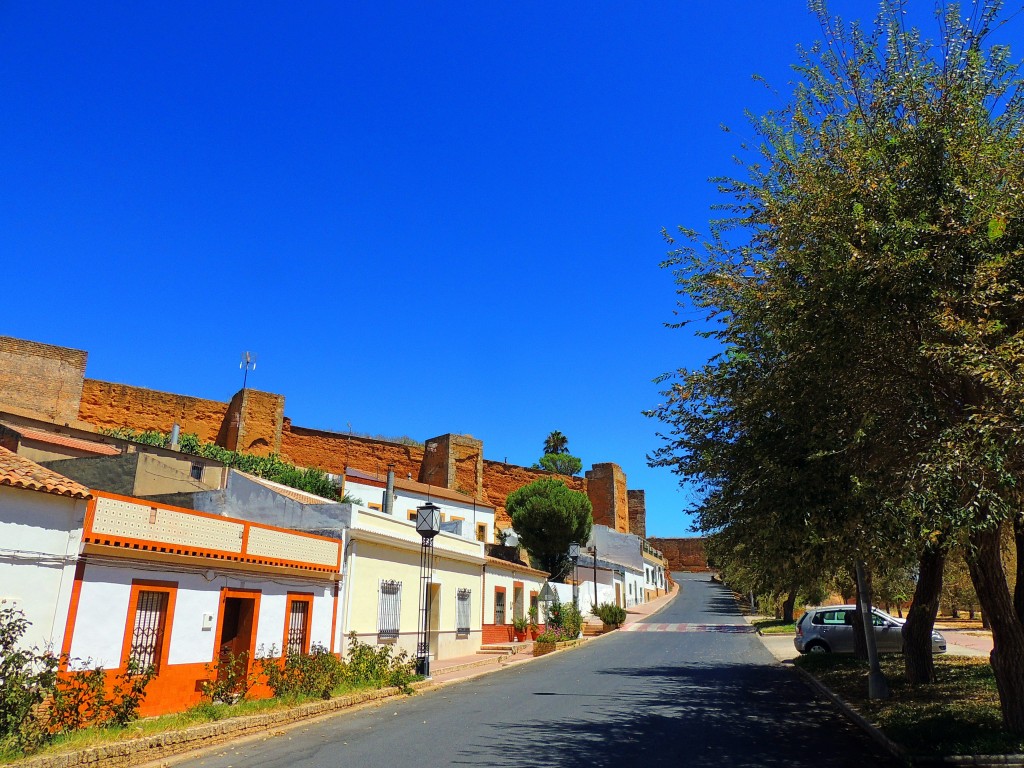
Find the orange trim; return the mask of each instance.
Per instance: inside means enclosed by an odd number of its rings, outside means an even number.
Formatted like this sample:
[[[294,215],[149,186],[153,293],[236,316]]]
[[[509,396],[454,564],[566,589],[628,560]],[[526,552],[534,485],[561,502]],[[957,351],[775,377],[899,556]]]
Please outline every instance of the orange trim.
[[[317,539],[334,543],[338,542],[336,538],[303,532],[284,527],[260,523],[249,523],[236,518],[227,518],[221,515],[203,512],[176,506],[153,502],[143,499],[98,491],[91,491],[95,496],[113,499],[148,507],[153,507],[221,521],[228,521],[241,523],[247,526],[297,535],[309,539]]]
[[[60,669],[66,670],[74,634],[86,566],[86,560],[81,556],[77,562],[70,600],[68,618],[62,643]]]
[[[339,584],[335,581],[333,589],[333,602],[331,626],[330,649],[331,654],[335,653],[335,641],[338,610],[339,598]]]
[[[232,520],[242,526],[242,539],[241,552],[175,545],[171,543],[131,537],[96,534],[93,529],[95,512],[94,505],[91,514],[87,511],[83,534],[83,543],[117,547],[129,549],[225,560],[255,564],[297,568],[322,573],[337,573],[340,566],[341,554],[340,542],[335,538],[304,533],[286,528]],[[316,564],[306,561],[277,558],[254,557],[247,552],[249,533],[252,527],[286,533],[304,538],[330,542],[335,546],[337,554],[334,566]],[[169,505],[154,504],[145,500],[114,494],[98,492],[97,496],[156,509],[163,509],[208,519],[225,520],[222,516],[199,512]]]
[[[293,592],[289,591],[287,595],[281,657],[287,656],[289,627],[292,607],[295,602],[303,602],[307,604],[302,648],[300,653],[305,654],[309,652],[310,643],[311,625],[314,598],[314,594],[310,592]]]
[[[168,595],[165,611],[162,622],[160,647],[157,651],[155,664],[158,675],[164,666],[168,657],[178,583],[171,581],[139,579],[133,579],[132,582],[122,646],[120,669],[126,669],[130,655],[134,625],[134,618],[137,611],[138,598],[141,591],[149,591],[162,592]]]
[[[260,607],[261,590],[255,589],[241,589],[222,587],[220,593],[217,627],[211,663],[215,665],[219,662],[219,646],[223,628],[225,600],[230,598],[254,599],[251,634],[248,652],[251,661],[254,657]]]

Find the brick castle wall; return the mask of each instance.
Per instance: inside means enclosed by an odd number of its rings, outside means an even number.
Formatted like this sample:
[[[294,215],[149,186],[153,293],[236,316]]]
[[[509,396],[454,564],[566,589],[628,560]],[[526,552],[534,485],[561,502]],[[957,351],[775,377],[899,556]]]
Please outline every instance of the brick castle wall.
[[[393,464],[396,475],[403,478],[418,479],[423,456],[423,447],[402,444],[334,432],[298,427],[285,417],[281,443],[281,453],[284,458],[300,466],[315,467],[340,475],[346,466],[376,475],[380,479],[386,479],[389,464]]]
[[[0,336],[0,407],[59,423],[84,422],[95,427],[169,432],[177,422],[183,431],[228,448],[261,454],[278,453],[295,464],[341,474],[347,466],[384,478],[391,463],[397,475],[467,493],[472,498],[495,507],[498,528],[511,526],[504,504],[509,493],[551,473],[483,459],[483,443],[469,436],[448,434],[426,441],[433,449],[295,426],[284,415],[284,396],[247,389],[237,392],[229,403],[84,378],[86,352]],[[595,522],[623,532],[631,530],[630,505],[624,472],[614,463],[597,464],[583,477],[561,477],[571,489],[587,493],[593,505]],[[634,513],[633,526],[642,519]]]
[[[70,424],[77,421],[87,356],[85,351],[42,344],[9,337],[0,336],[0,392],[8,410],[62,424]]]
[[[670,570],[683,571],[707,571],[708,567],[703,538],[692,537],[694,538],[649,538],[650,544],[663,553],[669,564]]]
[[[194,433],[203,441],[217,441],[229,407],[228,403],[185,396],[121,384],[85,379],[78,416],[82,420],[97,427],[108,428],[127,427],[137,430],[152,430],[169,433],[176,422],[182,431]]]
[[[627,490],[629,526],[629,532],[642,538],[646,538],[646,515],[645,494],[645,490]]]
[[[495,461],[483,460],[483,473],[482,500],[496,509],[496,523],[499,528],[510,527],[511,523],[504,503],[509,493],[543,477],[556,477],[564,481],[570,489],[587,493],[587,479],[579,477],[567,477],[540,470]]]
[[[625,474],[618,465],[611,463],[597,463],[586,474],[587,485],[586,490],[594,508],[594,524],[605,525],[619,532],[629,532],[628,500]]]

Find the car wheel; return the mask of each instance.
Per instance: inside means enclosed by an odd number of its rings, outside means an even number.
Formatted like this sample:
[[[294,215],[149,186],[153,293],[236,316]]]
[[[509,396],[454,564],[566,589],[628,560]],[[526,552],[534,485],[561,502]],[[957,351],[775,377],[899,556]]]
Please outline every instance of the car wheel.
[[[822,654],[829,653],[830,649],[824,643],[816,641],[809,644],[806,649],[806,652],[813,654]]]

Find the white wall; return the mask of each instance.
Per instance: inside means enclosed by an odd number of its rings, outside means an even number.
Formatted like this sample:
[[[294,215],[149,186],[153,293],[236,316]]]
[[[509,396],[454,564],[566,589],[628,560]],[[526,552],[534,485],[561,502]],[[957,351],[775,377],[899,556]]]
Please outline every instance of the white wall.
[[[321,643],[330,649],[330,630],[334,604],[332,583],[283,577],[220,572],[209,582],[201,572],[153,568],[152,564],[138,563],[89,563],[85,570],[70,656],[110,668],[119,667],[127,621],[132,579],[145,579],[177,583],[174,614],[170,619],[171,636],[167,662],[171,664],[210,663],[214,657],[221,587],[261,591],[260,607],[257,623],[256,647],[268,652],[273,645],[280,654],[283,638],[287,595],[289,591],[313,593],[310,643]],[[203,630],[203,616],[206,612],[214,616],[213,627]]]
[[[24,647],[49,647],[57,652],[61,651],[87,502],[53,494],[0,486],[0,607],[15,607],[23,611],[30,625],[21,642]]]
[[[431,496],[430,501],[439,507],[445,521],[457,518],[464,520],[463,537],[476,541],[476,525],[481,522],[487,526],[487,535],[486,542],[490,543],[494,541],[494,510],[489,507],[474,507],[470,496],[465,503]],[[396,518],[407,520],[409,512],[426,503],[427,495],[397,488],[393,505],[393,513]],[[352,480],[347,480],[345,486],[346,492],[362,500],[365,507],[371,504],[382,505],[384,489]]]

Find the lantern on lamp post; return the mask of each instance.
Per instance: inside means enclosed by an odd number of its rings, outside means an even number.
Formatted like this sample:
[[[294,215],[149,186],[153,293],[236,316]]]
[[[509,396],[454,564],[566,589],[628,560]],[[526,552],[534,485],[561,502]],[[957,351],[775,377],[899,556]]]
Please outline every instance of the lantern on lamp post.
[[[416,530],[421,535],[420,580],[421,586],[419,608],[420,616],[417,647],[417,671],[425,677],[429,678],[430,646],[431,587],[433,577],[434,547],[434,539],[440,530],[440,508],[428,500],[424,505],[417,507],[416,516]]]

